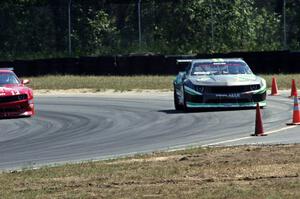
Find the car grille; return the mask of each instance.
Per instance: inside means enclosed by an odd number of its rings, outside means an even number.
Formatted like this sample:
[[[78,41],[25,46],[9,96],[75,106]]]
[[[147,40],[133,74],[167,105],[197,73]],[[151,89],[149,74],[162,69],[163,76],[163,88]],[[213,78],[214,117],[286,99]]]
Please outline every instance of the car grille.
[[[241,93],[256,90],[260,89],[260,85],[258,84],[254,85],[250,85],[240,86],[196,86],[195,89],[196,91],[200,90],[204,93],[226,94],[227,93]]]
[[[206,100],[206,103],[242,103],[253,102],[253,100],[249,99],[208,99],[210,100]]]
[[[266,92],[259,94],[241,94],[241,96],[239,97],[217,97],[212,94],[211,96],[207,95],[191,95],[187,93],[185,93],[185,97],[186,101],[194,103],[206,103],[210,104],[211,103],[215,104],[230,103],[254,103],[264,101],[266,98]]]
[[[18,107],[12,107],[10,108],[0,108],[0,114],[3,113],[11,113],[18,112],[22,109]]]
[[[25,94],[20,94],[22,95],[18,95],[10,96],[0,97],[0,103],[5,103],[17,101],[25,100],[27,99],[27,95]]]

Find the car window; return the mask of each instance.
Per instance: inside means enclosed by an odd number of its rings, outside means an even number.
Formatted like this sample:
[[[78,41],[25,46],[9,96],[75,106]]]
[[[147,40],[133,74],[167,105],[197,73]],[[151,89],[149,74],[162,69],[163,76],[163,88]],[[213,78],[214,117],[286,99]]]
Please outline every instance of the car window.
[[[20,83],[17,77],[12,73],[0,73],[0,85],[7,84],[18,84]]]
[[[252,72],[248,65],[246,63],[242,62],[215,62],[217,63],[212,62],[208,62],[206,63],[195,63],[193,66],[191,74],[194,75],[208,75],[212,74],[217,75],[224,74],[222,75],[231,74],[252,74]]]
[[[185,73],[188,74],[191,68],[191,63],[189,63],[187,67],[185,69]]]

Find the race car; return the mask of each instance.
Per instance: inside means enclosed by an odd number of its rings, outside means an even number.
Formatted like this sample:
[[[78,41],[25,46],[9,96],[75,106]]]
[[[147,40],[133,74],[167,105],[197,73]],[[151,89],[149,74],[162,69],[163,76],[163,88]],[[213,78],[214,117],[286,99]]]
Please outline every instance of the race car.
[[[178,63],[187,63],[187,66],[184,72],[179,72],[176,78],[173,82],[174,88],[174,104],[176,110],[189,110],[193,108],[226,108],[251,107],[255,107],[258,102],[260,107],[266,106],[266,93],[267,89],[266,82],[263,78],[255,75],[244,60],[240,58],[228,58],[224,59],[205,59],[183,60],[177,60]]]
[[[33,91],[29,88],[24,85],[29,83],[29,80],[20,80],[15,74],[12,70],[12,68],[0,68],[0,117],[3,118],[19,117],[24,116],[28,117],[34,115],[35,112],[34,109]]]

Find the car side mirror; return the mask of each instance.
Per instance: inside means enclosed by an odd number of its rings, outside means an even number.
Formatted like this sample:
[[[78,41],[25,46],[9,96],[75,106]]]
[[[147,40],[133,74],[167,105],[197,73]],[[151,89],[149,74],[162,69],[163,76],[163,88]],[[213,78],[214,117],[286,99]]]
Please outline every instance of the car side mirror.
[[[186,72],[179,72],[179,74],[183,80],[184,79],[186,78]]]
[[[183,76],[187,73],[185,72],[179,72],[180,77],[181,76]]]
[[[25,79],[21,81],[23,85],[24,84],[29,84],[31,82],[29,81],[31,80]]]

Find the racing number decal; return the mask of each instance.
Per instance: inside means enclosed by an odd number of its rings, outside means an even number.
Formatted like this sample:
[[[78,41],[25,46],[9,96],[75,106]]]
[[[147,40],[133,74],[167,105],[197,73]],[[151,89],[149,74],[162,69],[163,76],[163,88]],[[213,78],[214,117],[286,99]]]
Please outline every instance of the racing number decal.
[[[19,95],[20,93],[18,90],[14,91],[13,89],[11,92],[12,95]]]

